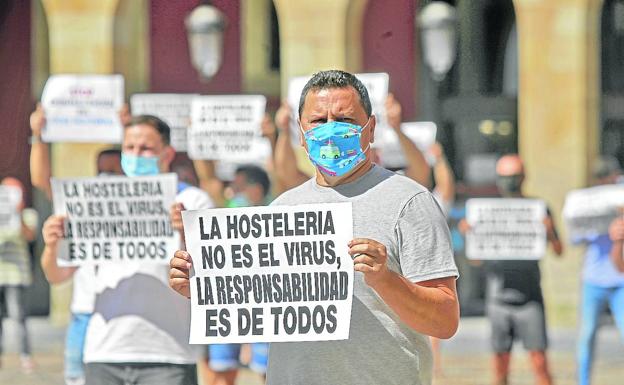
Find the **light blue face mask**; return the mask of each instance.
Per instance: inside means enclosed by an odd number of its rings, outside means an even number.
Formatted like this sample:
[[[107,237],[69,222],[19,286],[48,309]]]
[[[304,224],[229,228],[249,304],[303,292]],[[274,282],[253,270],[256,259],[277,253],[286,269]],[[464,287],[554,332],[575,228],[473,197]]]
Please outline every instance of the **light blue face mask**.
[[[139,176],[144,176],[155,175],[159,174],[160,170],[158,165],[159,157],[154,156],[150,157],[138,156],[122,153],[121,158],[121,163],[122,169],[126,175],[130,177]]]
[[[355,167],[366,159],[365,152],[369,149],[370,143],[363,151],[360,142],[360,138],[363,130],[367,127],[370,122],[370,117],[366,124],[362,127],[350,123],[334,121],[328,122],[317,126],[305,132],[301,127],[307,146],[307,150],[308,156],[313,164],[323,173],[330,176],[342,176],[352,171]]]
[[[239,193],[235,195],[234,196],[234,197],[227,202],[226,207],[231,208],[247,207],[252,206],[250,202],[244,194]]]

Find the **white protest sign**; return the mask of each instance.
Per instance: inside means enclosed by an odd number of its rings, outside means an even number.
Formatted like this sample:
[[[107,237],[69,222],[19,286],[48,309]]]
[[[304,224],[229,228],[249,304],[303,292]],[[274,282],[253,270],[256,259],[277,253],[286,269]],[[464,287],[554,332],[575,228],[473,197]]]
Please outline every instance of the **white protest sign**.
[[[546,252],[546,230],[543,222],[546,215],[546,207],[543,201],[533,199],[489,198],[476,198],[467,200],[466,207],[466,219],[471,228],[466,237],[466,256],[470,259],[509,260],[523,260],[540,259]]]
[[[155,176],[133,177],[102,177],[75,179],[52,179],[54,213],[68,216],[65,222],[65,233],[59,249],[59,261],[64,265],[78,265],[98,263],[138,262],[147,263],[167,264],[173,254],[180,246],[178,232],[172,228],[169,216],[170,207],[174,202],[177,190],[177,176],[173,174],[163,174]]]
[[[19,210],[19,206],[22,199],[22,192],[18,187],[10,186],[0,186],[0,233],[19,232],[21,227],[21,220]]]
[[[227,95],[225,96],[200,96],[193,98],[191,106],[191,125],[188,135],[188,154],[191,159],[207,159],[233,161],[257,160],[267,155],[261,143],[267,140],[261,137],[260,127],[265,114],[266,98],[260,95]]]
[[[352,211],[351,203],[336,203],[292,206],[272,206],[229,209],[218,209],[182,212],[187,250],[193,258],[194,275],[190,277],[191,291],[191,320],[190,343],[196,344],[307,341],[342,340],[349,337],[353,288],[353,262],[348,253],[347,243],[353,238]]]
[[[573,241],[579,239],[589,236],[594,236],[602,234],[607,234],[610,223],[618,216],[618,209],[624,207],[624,185],[620,185],[612,184],[599,186],[571,191],[566,196],[563,212],[563,217],[567,227],[569,236]]]
[[[435,122],[422,121],[424,122],[406,122],[401,124],[401,130],[417,147],[423,154],[429,165],[433,165],[435,160],[428,151],[435,142],[437,129]],[[385,141],[380,149],[380,156],[382,164],[387,167],[396,168],[401,168],[406,167],[406,160],[401,147],[398,135],[390,129],[385,132],[387,133]]]
[[[131,110],[133,115],[140,115],[147,114],[157,116],[168,124],[171,129],[171,146],[178,152],[185,152],[187,149],[187,133],[190,123],[190,111],[192,99],[198,95],[188,94],[133,94],[130,99]]]
[[[42,139],[47,142],[90,142],[121,143],[123,130],[118,113],[124,105],[124,80],[122,75],[52,75],[47,81],[42,94],[41,102],[45,111],[46,125],[42,132]]]
[[[387,125],[385,106],[385,102],[388,94],[389,86],[389,75],[386,73],[362,73],[355,75],[363,84],[367,89],[372,107],[372,111],[376,118],[377,125],[376,128],[376,140],[385,136],[385,131],[392,130]],[[293,112],[293,116],[291,122],[291,136],[294,144],[299,144],[300,130],[297,122],[299,103],[301,94],[306,83],[310,80],[311,76],[293,77],[289,83],[287,101]]]

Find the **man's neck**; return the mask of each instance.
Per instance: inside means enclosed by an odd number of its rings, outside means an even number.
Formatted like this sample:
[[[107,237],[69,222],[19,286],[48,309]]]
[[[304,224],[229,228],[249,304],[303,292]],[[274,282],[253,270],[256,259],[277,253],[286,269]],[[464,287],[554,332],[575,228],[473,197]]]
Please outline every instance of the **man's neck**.
[[[366,159],[354,172],[343,179],[336,180],[332,177],[326,175],[317,169],[316,172],[316,181],[318,185],[325,187],[334,187],[340,185],[346,184],[352,182],[356,180],[367,173],[374,166],[370,160]]]

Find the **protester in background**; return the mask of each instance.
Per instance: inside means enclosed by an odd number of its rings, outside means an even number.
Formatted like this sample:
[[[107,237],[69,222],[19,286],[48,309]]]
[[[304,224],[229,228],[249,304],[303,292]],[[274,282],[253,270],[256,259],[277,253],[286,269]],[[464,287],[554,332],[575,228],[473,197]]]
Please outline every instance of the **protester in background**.
[[[624,274],[618,271],[610,259],[610,253],[616,253],[622,249],[622,219],[618,218],[611,225],[608,234],[600,234],[571,240],[576,244],[583,244],[587,246],[582,271],[582,295],[580,313],[580,329],[577,350],[577,374],[579,385],[589,385],[591,381],[591,372],[594,353],[596,333],[599,327],[599,319],[608,303],[620,332],[624,337]],[[620,165],[614,157],[604,157],[597,160],[593,170],[596,185],[606,185],[616,183],[621,173]]]
[[[459,312],[455,284],[457,273],[452,254],[448,229],[442,214],[428,191],[410,179],[395,174],[371,162],[369,148],[374,139],[375,120],[366,88],[353,74],[333,70],[316,73],[305,86],[300,99],[299,113],[302,145],[316,166],[316,177],[282,195],[274,201],[274,205],[317,204],[343,202],[351,202],[353,206],[354,239],[349,243],[349,253],[353,258],[355,272],[351,329],[349,340],[342,341],[276,343],[271,346],[267,380],[267,384],[381,384],[390,381],[397,384],[431,384],[431,355],[427,334],[446,339],[454,334],[458,326]],[[187,252],[177,251],[171,262],[170,285],[183,296],[189,298],[189,271],[192,261]],[[338,147],[339,157],[323,159],[318,148],[329,140]],[[180,328],[188,328],[182,322]]]
[[[20,194],[18,209],[20,220],[20,227],[18,231],[6,230],[0,231],[0,295],[3,295],[9,318],[13,320],[17,325],[18,340],[20,345],[20,358],[22,370],[28,373],[34,369],[34,363],[31,356],[31,348],[26,323],[25,300],[25,290],[32,282],[32,278],[28,242],[33,241],[35,237],[36,227],[36,217],[25,215],[24,186],[17,178],[7,177],[0,182],[1,186],[10,186],[19,190]],[[3,313],[0,305],[0,368],[1,366],[2,342],[2,323]]]
[[[253,165],[246,165],[237,167],[234,179],[227,189],[229,198],[226,203],[226,207],[243,207],[268,205],[270,198],[270,182],[268,174],[260,167]],[[207,346],[205,363],[212,372],[213,379],[209,385],[235,385],[241,358],[241,344],[214,344]],[[250,349],[249,368],[263,376],[266,374],[268,355],[268,343],[252,343]]]
[[[176,330],[177,322],[190,323],[190,311],[188,302],[183,301],[167,288],[167,268],[161,265],[134,263],[100,264],[96,278],[96,299],[94,311],[87,329],[84,358],[86,365],[86,385],[111,384],[193,384],[197,383],[195,363],[198,357],[188,343],[188,330]],[[142,115],[133,118],[125,125],[121,161],[122,169],[127,176],[155,175],[170,171],[170,164],[174,156],[174,151],[170,146],[170,128],[161,120],[152,116]],[[56,262],[58,238],[63,234],[64,217],[56,215],[49,218],[44,227],[45,246],[43,258]],[[209,208],[213,206],[209,197],[197,188],[180,184],[176,201],[191,209]],[[46,271],[46,275],[54,274],[73,275],[74,268],[62,268],[50,263],[55,271]]]
[[[538,260],[498,260],[485,262],[487,283],[486,306],[487,317],[491,325],[491,342],[494,353],[494,385],[507,385],[508,381],[512,347],[515,339],[522,340],[524,347],[529,353],[531,365],[538,385],[552,385],[552,378],[548,367],[546,351],[548,343],[546,322],[541,285],[541,274]],[[514,154],[501,157],[496,164],[496,182],[500,195],[505,198],[524,198],[522,187],[525,177],[524,165],[520,157]],[[548,241],[557,255],[562,255],[563,248],[558,235],[549,209],[544,221]],[[460,223],[460,231],[465,234],[470,231],[470,227],[464,219]]]
[[[65,345],[64,376],[66,385],[80,385],[85,383],[83,358],[84,344],[87,327],[93,311],[95,299],[95,266],[84,266],[78,269],[66,269],[71,274],[58,273],[55,259],[45,257],[50,254],[43,253],[41,260],[42,268],[50,284],[57,284],[73,277],[71,308],[71,318],[67,329]],[[33,186],[43,191],[48,200],[52,200],[51,184],[50,179],[52,173],[49,161],[49,145],[41,140],[41,132],[45,124],[45,114],[40,103],[30,117],[31,133],[31,146],[30,161],[31,181]],[[98,153],[96,161],[97,172],[98,176],[124,175],[121,166],[121,151],[117,149],[107,149]]]
[[[178,183],[183,183],[189,186],[199,187],[200,184],[198,175],[197,174],[192,161],[186,156],[180,153],[176,153],[174,159],[171,164],[171,172],[175,173],[178,177]]]

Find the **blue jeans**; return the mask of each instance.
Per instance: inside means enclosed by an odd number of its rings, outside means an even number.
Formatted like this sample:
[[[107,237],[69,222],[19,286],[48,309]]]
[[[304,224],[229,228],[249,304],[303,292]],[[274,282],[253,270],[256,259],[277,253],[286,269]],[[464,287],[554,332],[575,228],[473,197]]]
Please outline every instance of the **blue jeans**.
[[[617,328],[624,339],[624,286],[620,287],[608,288],[597,286],[587,283],[583,283],[582,292],[581,323],[579,339],[577,349],[577,373],[579,385],[590,385],[591,369],[593,358],[596,332],[599,325],[599,318],[606,305],[608,304],[614,317]]]
[[[20,343],[20,355],[27,356],[31,354],[29,337],[26,326],[26,317],[24,304],[25,286],[18,285],[16,286],[0,286],[0,295],[4,294],[5,302],[9,317],[14,320],[18,327],[17,331]],[[2,323],[3,313],[0,305],[0,356],[3,352],[2,341],[3,330]]]
[[[71,315],[71,320],[67,330],[65,348],[64,375],[66,379],[73,379],[84,378],[83,352],[86,332],[88,324],[92,314],[88,313],[76,313]]]
[[[217,372],[221,372],[238,369],[239,365],[239,357],[241,348],[241,344],[212,344],[207,347],[209,352],[209,365],[211,369]],[[249,364],[249,368],[254,371],[261,374],[265,374],[267,369],[269,343],[251,343],[251,360]]]

